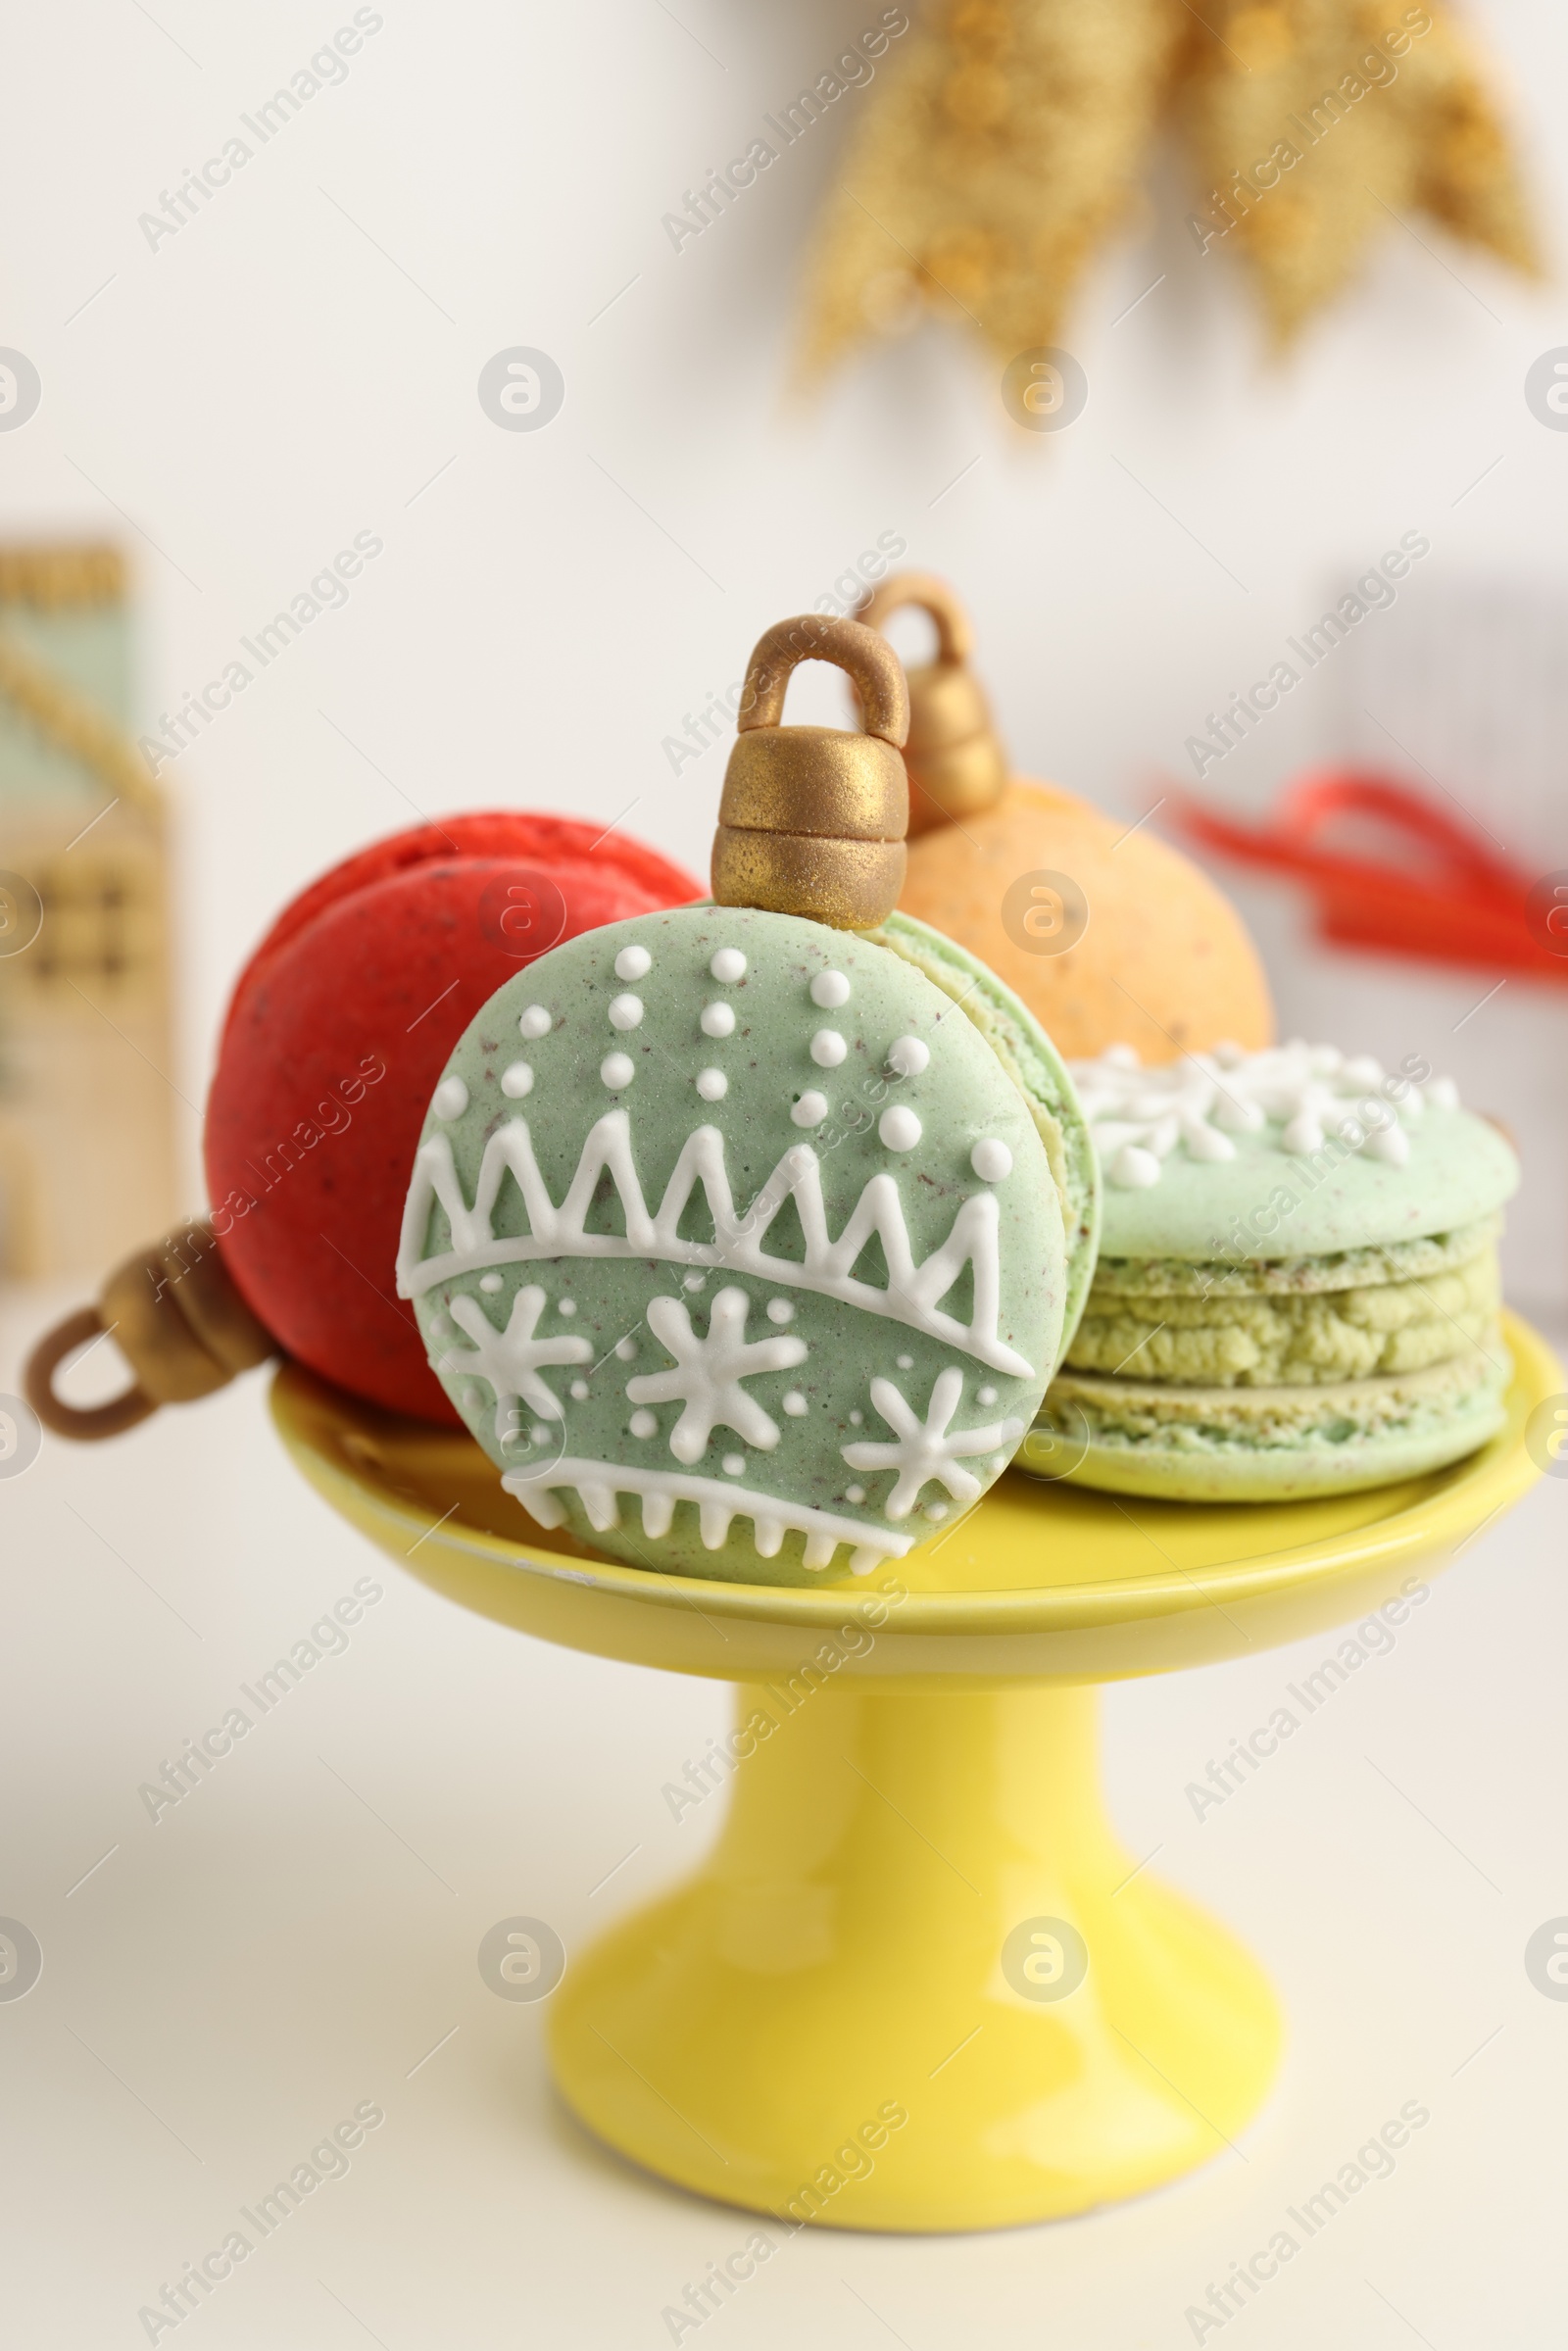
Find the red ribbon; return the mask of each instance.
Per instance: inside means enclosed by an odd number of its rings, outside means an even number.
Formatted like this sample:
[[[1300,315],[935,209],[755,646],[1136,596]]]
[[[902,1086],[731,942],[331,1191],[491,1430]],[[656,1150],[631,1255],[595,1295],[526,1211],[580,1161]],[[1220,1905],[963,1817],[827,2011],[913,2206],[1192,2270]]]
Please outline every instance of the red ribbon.
[[[1319,935],[1339,943],[1405,956],[1514,973],[1549,983],[1568,984],[1568,873],[1537,879],[1425,799],[1397,783],[1342,768],[1310,772],[1286,790],[1267,824],[1257,827],[1237,823],[1177,789],[1168,796],[1177,824],[1193,842],[1225,856],[1305,881],[1315,898]]]

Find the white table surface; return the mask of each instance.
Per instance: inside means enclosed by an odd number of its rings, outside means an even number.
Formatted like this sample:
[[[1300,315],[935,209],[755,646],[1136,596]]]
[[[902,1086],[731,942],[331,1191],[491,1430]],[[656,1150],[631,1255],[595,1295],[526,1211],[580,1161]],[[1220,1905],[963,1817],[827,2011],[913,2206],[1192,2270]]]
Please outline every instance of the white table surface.
[[[138,2310],[238,2226],[255,2249],[172,2335],[201,2351],[658,2346],[674,2339],[663,2311],[756,2224],[636,2172],[584,2134],[551,2091],[539,2010],[493,1997],[474,1965],[484,1930],[513,1913],[547,1918],[572,1947],[692,1866],[718,1805],[671,1820],[660,1792],[724,1721],[722,1688],[556,1650],[464,1614],[396,1570],[327,1510],[285,1464],[255,1378],[99,1449],[47,1442],[24,1475],[0,1481],[0,1752],[6,1818],[0,1911],[28,1925],[45,1953],[38,1984],[0,2011],[6,2151],[0,2335],[8,2343],[101,2351],[149,2339]],[[1184,1789],[1334,1646],[1332,1640],[1110,1690],[1104,1708],[1110,1795],[1128,1844],[1236,1926],[1270,1968],[1288,2005],[1293,2042],[1276,2094],[1238,2149],[1166,2191],[1071,2223],[931,2240],[804,2231],[684,2342],[708,2351],[906,2350],[1132,2351],[1202,2342],[1335,2351],[1535,2351],[1563,2338],[1562,2216],[1568,2205],[1568,2006],[1535,1990],[1523,1967],[1530,1933],[1568,1909],[1567,1481],[1544,1481],[1435,1585],[1429,1603],[1238,1792],[1199,1821]],[[176,1807],[150,1821],[137,1789],[365,1575],[383,1587],[342,1654],[326,1658]],[[1186,2314],[1409,2100],[1431,2121],[1238,2315],[1203,2330]],[[364,2101],[386,2120],[265,2242],[238,2218]],[[21,1346],[65,1295],[4,1298],[0,1389],[14,1388]]]

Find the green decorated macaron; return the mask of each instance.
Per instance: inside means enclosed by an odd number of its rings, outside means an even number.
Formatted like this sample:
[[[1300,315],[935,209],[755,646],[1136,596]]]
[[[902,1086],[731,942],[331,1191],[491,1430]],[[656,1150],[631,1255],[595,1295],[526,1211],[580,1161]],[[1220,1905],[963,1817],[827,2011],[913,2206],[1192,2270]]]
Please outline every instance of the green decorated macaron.
[[[984,967],[924,926],[895,914],[875,933],[851,933],[794,915],[704,905],[610,925],[553,950],[501,988],[466,1032],[433,1095],[409,1193],[398,1270],[443,1385],[530,1515],[628,1563],[708,1577],[780,1583],[871,1572],[969,1506],[1003,1471],[1034,1417],[1089,1285],[1099,1209],[1096,1166],[1069,1078],[1038,1023]]]
[[[1460,1108],[1454,1089],[1415,1055],[1392,1073],[1371,1059],[1296,1043],[1250,1054],[1228,1049],[1146,1070],[1126,1048],[1071,1067],[1106,1181],[1101,1253],[1088,1300],[1028,1449],[1030,1463],[1100,1488],[1176,1499],[1271,1500],[1367,1488],[1446,1465],[1481,1445],[1500,1427],[1511,1365],[1500,1336],[1496,1249],[1501,1209],[1519,1180],[1515,1154],[1495,1128]]]

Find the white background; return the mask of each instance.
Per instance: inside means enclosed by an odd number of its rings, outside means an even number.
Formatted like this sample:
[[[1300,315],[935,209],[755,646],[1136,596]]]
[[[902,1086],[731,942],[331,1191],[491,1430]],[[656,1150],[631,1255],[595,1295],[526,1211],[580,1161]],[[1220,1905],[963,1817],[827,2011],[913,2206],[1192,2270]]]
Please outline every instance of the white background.
[[[150,252],[136,219],[313,53],[349,13],[102,1],[10,14],[0,131],[0,341],[27,352],[44,380],[39,414],[0,443],[0,527],[122,536],[138,570],[147,720],[207,679],[361,529],[386,553],[166,774],[182,823],[180,1091],[199,1102],[227,984],[251,940],[310,873],[421,811],[516,802],[615,820],[703,870],[724,753],[671,777],[661,740],[734,677],[763,624],[813,603],[887,530],[961,586],[1019,764],[1137,815],[1210,710],[1403,530],[1434,542],[1403,601],[1503,575],[1558,588],[1568,436],[1544,431],[1523,404],[1526,367],[1568,334],[1562,291],[1522,289],[1427,227],[1389,227],[1358,288],[1282,367],[1268,362],[1233,264],[1191,243],[1181,172],[1156,160],[1146,205],[1093,272],[1067,331],[1092,392],[1070,432],[1024,441],[1000,412],[993,369],[937,328],[868,355],[811,408],[786,400],[795,271],[808,222],[841,167],[854,95],[679,256],[660,219],[877,11],[646,0],[564,10],[398,6],[355,61],[181,232]],[[494,1917],[537,1910],[572,1937],[683,1867],[702,1830],[661,1823],[657,1787],[719,1721],[721,1691],[535,1648],[390,1578],[383,1605],[270,1739],[155,1834],[134,1785],[371,1563],[281,1466],[252,1385],[86,1461],[56,1448],[0,1496],[0,1739],[12,1834],[0,1899],[46,1942],[45,1980],[0,2021],[7,2092],[7,2316],[17,2340],[72,2346],[142,2341],[134,2310],[360,2098],[381,2097],[389,2120],[337,2183],[191,2323],[212,2346],[665,2342],[659,2312],[745,2225],[630,2174],[584,2139],[550,2099],[533,2014],[491,1999],[471,1956]],[[1435,2118],[1399,2165],[1236,2327],[1267,2345],[1539,2345],[1560,2297],[1547,2269],[1565,2183],[1560,2115],[1567,2015],[1525,1981],[1525,1935],[1568,1905],[1561,1816],[1562,1489],[1551,1484],[1475,1546],[1400,1642],[1254,1788],[1200,1829],[1180,1791],[1303,1662],[1285,1654],[1112,1694],[1111,1780],[1128,1840],[1240,1925],[1276,1971],[1295,2020],[1294,2067],[1246,2148],[1171,2193],[1075,2226],[967,2241],[804,2238],[704,2333],[739,2345],[1004,2342],[1103,2351],[1191,2340],[1181,2311],[1409,2096]],[[1563,1298],[1564,1012],[1518,990],[1457,1028],[1485,987],[1318,956],[1297,917],[1250,894],[1286,1017],[1384,1051],[1425,1049],[1540,1140],[1512,1268],[1516,1296]],[[1568,22],[1543,0],[1493,0],[1485,12],[1552,251],[1568,211],[1560,114]],[[1326,672],[1207,780],[1229,807],[1258,807],[1305,757],[1348,745],[1348,680]],[[541,433],[498,431],[474,396],[482,364],[509,345],[542,346],[565,371],[566,406]],[[1542,821],[1489,784],[1486,821],[1538,852]],[[324,1753],[456,1890],[450,1892],[334,1785]],[[644,1848],[591,1905],[586,1890],[635,1840]],[[455,2020],[464,2030],[410,2082],[404,2074]],[[1441,1831],[1388,1792],[1370,1753]]]

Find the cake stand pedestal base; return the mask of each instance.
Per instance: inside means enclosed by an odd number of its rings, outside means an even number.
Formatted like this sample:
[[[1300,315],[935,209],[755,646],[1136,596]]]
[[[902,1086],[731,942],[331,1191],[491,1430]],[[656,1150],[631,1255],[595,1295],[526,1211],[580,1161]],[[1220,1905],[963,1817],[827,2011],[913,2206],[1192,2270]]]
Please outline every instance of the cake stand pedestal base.
[[[1280,2014],[1260,1968],[1225,1930],[1139,1866],[1110,1831],[1100,1788],[1094,1690],[1022,1688],[983,1694],[881,1695],[796,1674],[794,1684],[741,1685],[736,1719],[743,1748],[717,1848],[687,1886],[617,1926],[573,1963],[553,2002],[552,2062],[565,2097],[593,2131],[641,2165],[706,2194],[791,2221],[898,2231],[980,2229],[1068,2215],[1176,2179],[1231,2142],[1264,2099],[1280,2052]]]

